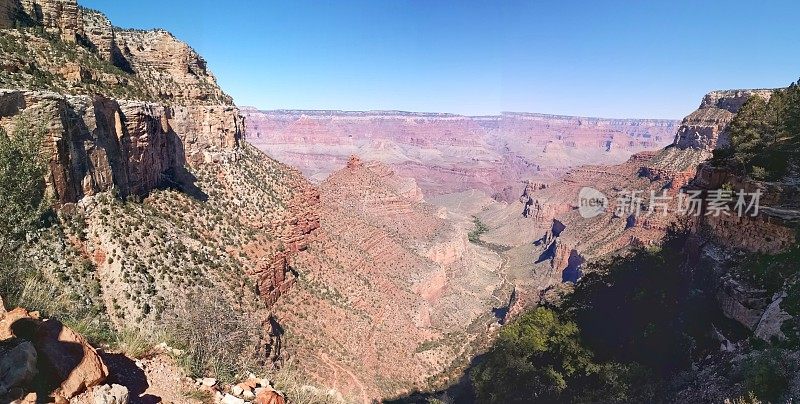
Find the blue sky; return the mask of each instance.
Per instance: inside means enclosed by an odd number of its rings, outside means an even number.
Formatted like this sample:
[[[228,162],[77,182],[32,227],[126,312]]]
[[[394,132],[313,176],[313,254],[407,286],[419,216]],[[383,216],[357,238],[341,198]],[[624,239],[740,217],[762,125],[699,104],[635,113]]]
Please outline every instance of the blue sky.
[[[800,2],[792,0],[763,1],[632,1],[449,1],[425,0],[319,1],[293,0],[279,1],[245,0],[233,2],[214,0],[79,0],[80,4],[105,12],[116,26],[139,28],[163,27],[189,43],[205,57],[224,89],[234,97],[237,104],[269,109],[287,108],[364,110],[383,109],[480,114],[517,111],[610,117],[680,118],[692,111],[707,91],[717,89],[784,86],[800,77],[800,52],[796,52],[800,34]]]

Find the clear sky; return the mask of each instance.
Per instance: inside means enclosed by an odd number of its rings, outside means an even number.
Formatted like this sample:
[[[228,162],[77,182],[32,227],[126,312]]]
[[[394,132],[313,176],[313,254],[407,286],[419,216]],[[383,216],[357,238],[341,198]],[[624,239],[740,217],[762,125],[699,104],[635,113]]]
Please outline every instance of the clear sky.
[[[204,56],[224,89],[234,97],[237,104],[269,109],[390,109],[471,114],[494,114],[502,110],[610,117],[681,118],[693,110],[707,91],[717,89],[784,86],[800,77],[800,3],[796,0],[756,1],[731,0],[721,1],[673,0],[492,1],[384,0],[358,1],[258,0],[79,0],[80,4],[106,12],[115,25],[136,28],[165,28],[187,42]]]

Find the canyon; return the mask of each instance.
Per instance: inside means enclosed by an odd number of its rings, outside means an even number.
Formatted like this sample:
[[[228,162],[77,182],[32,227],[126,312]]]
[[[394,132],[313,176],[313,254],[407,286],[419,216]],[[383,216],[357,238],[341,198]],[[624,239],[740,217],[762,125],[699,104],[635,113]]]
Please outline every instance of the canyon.
[[[551,179],[560,177],[568,168],[591,164],[611,164],[623,162],[631,155],[639,151],[660,149],[673,141],[678,122],[667,120],[587,118],[527,113],[507,113],[497,116],[480,116],[474,117],[440,113],[418,113],[394,111],[349,112],[345,111],[265,111],[244,107],[242,111],[248,123],[248,141],[274,158],[297,168],[313,181],[318,182],[342,166],[350,155],[359,155],[362,159],[378,161],[388,164],[401,175],[416,179],[425,194],[432,196],[475,189],[506,199],[517,192],[522,182],[531,179]]]
[[[74,374],[87,380],[66,379],[37,394],[52,394],[54,400],[85,400],[127,388],[134,403],[154,394],[179,402],[201,402],[195,395],[237,404],[259,389],[275,403],[309,395],[317,402],[370,402],[443,389],[455,382],[507,324],[528,310],[569,293],[596,262],[640,248],[658,249],[673,225],[686,225],[699,240],[695,253],[716,277],[715,298],[723,314],[764,340],[783,337],[782,324],[796,321],[781,308],[787,293],[770,294],[728,274],[729,263],[739,252],[778,254],[793,246],[798,213],[796,185],[758,181],[710,164],[715,152],[731,143],[728,126],[751,97],[769,98],[774,90],[713,91],[684,120],[610,119],[518,113],[474,117],[440,113],[261,110],[237,106],[221,88],[202,57],[167,31],[118,29],[102,13],[78,6],[74,0],[1,0],[0,11],[0,128],[11,137],[39,136],[46,167],[44,186],[50,207],[47,224],[31,232],[16,249],[21,264],[34,268],[35,276],[19,281],[17,300],[43,306],[0,311],[4,348],[0,350],[0,367],[14,359],[33,369],[34,355],[58,355],[36,341],[52,339],[58,319],[41,320],[37,309],[64,321],[63,332],[92,362]],[[637,215],[617,209],[628,190],[676,197],[683,190],[707,191],[724,187],[764,192],[762,214],[755,217],[687,217],[672,207],[653,215]],[[611,201],[604,211],[589,219],[580,214],[577,197],[589,186]],[[34,371],[22,378],[3,380],[2,399],[29,397]],[[148,358],[128,358],[123,336],[134,335],[159,348]],[[145,390],[127,382],[119,364],[131,362],[145,374]],[[36,326],[34,334],[16,333],[8,324],[22,319]],[[279,392],[249,372],[262,372],[281,381]],[[742,340],[721,329],[719,344],[733,346]],[[226,382],[208,381],[211,371]],[[159,377],[156,368],[179,379]],[[692,399],[705,393],[691,390]]]

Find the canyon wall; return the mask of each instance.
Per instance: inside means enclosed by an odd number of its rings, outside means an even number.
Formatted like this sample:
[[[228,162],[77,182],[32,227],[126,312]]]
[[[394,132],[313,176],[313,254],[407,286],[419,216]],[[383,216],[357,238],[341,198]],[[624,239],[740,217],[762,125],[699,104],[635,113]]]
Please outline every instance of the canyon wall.
[[[736,90],[714,91],[707,94],[703,99],[699,108],[683,120],[673,142],[675,146],[683,149],[690,148],[699,149],[709,153],[718,148],[726,147],[729,143],[725,129],[745,102],[752,96],[762,97],[768,100],[773,90],[759,89],[761,90]]]
[[[11,134],[18,125],[31,124],[33,132],[45,132],[50,167],[49,190],[58,203],[74,203],[84,197],[115,188],[121,196],[136,195],[142,196],[158,186],[190,187],[190,178],[184,174],[185,168],[221,160],[224,155],[236,149],[244,133],[244,120],[228,95],[221,90],[201,57],[186,44],[163,30],[142,31],[115,28],[102,13],[77,6],[76,0],[23,0],[3,2],[0,12],[5,20],[4,27],[33,25],[42,27],[48,35],[56,35],[61,41],[39,36],[31,30],[8,30],[3,32],[23,44],[24,48],[3,48],[0,57],[4,63],[0,85],[21,90],[3,90],[0,94],[0,125]],[[102,96],[103,85],[112,90]],[[34,69],[24,67],[33,62]]]
[[[436,195],[473,189],[500,195],[508,186],[519,190],[522,181],[532,177],[552,178],[561,174],[566,168],[587,164],[624,162],[634,152],[661,148],[671,142],[677,122],[665,120],[598,119],[537,114],[505,113],[499,116],[471,117],[451,114],[417,113],[390,111],[351,112],[341,111],[261,111],[244,107],[249,129],[248,140],[275,158],[297,167],[314,180],[320,181],[347,161],[348,155],[357,154],[366,160],[382,161],[402,175],[415,178],[426,195]]]
[[[117,100],[100,96],[66,96],[45,92],[14,90],[1,90],[0,95],[0,125],[9,133],[14,133],[18,126],[29,123],[34,135],[44,131],[50,171],[49,182],[51,195],[60,203],[75,203],[84,197],[107,191],[114,187],[123,198],[132,195],[143,196],[158,186],[174,184],[184,186],[187,179],[180,175],[184,168],[217,161],[236,148],[244,130],[243,119],[232,106],[173,106],[149,102]]]
[[[490,229],[481,239],[508,250],[504,253],[509,259],[509,272],[519,274],[512,279],[518,300],[522,298],[530,304],[536,304],[542,290],[579,278],[586,266],[582,264],[634,247],[658,245],[673,224],[686,224],[721,251],[736,251],[777,253],[785,250],[795,242],[793,224],[798,221],[797,190],[792,185],[754,181],[705,163],[715,148],[724,147],[727,127],[746,100],[752,96],[768,98],[772,92],[765,90],[714,91],[706,95],[698,109],[685,118],[676,132],[673,144],[661,150],[636,153],[621,165],[592,165],[571,169],[558,181],[528,181],[519,200],[509,205],[489,204],[473,211]],[[678,210],[678,194],[681,190],[708,191],[725,187],[748,192],[762,191],[761,209],[757,217],[731,215],[688,217]],[[608,204],[603,212],[594,217],[582,217],[578,209],[578,197],[583,187],[591,187],[606,196]],[[654,214],[647,214],[651,192],[658,196],[664,193],[672,199],[666,210],[655,208]],[[622,206],[634,190],[641,199],[641,211],[637,214],[633,206]],[[532,234],[530,238],[522,238],[519,234]]]
[[[128,207],[113,223],[138,218],[172,237],[165,244],[177,241],[218,245],[230,267],[243,267],[263,301],[271,305],[295,283],[290,262],[312,242],[320,221],[316,212],[320,194],[295,171],[242,146],[245,130],[244,119],[230,97],[219,87],[205,60],[188,45],[165,30],[130,30],[115,27],[103,13],[77,6],[76,0],[0,0],[0,87],[0,127],[13,136],[43,136],[43,152],[48,163],[47,190],[60,215],[88,217],[90,227],[107,230],[110,224],[93,207],[103,205],[103,210],[117,212],[102,195],[111,191],[121,199],[133,196],[145,199],[157,190],[175,189],[187,198],[178,200],[187,215],[196,215],[204,221],[221,221],[216,206],[226,206],[225,238],[211,230],[195,227],[199,223],[163,222],[175,206],[157,204],[158,200],[178,197],[163,193],[142,203],[160,214],[160,220]],[[113,238],[78,236],[79,248],[87,259],[104,268],[108,279],[99,280],[102,285],[128,285],[131,291],[137,290],[125,268],[105,261],[109,251],[119,251],[118,261],[149,254],[146,250]],[[122,319],[125,311],[144,316],[143,303],[128,302],[112,312],[112,319]],[[172,299],[171,284],[162,282],[155,289],[163,298]],[[240,217],[227,217],[231,211],[226,198],[237,201],[236,210]],[[229,257],[227,250],[242,250],[242,257]],[[152,263],[163,262],[166,257],[152,255]],[[130,228],[119,228],[116,235],[132,233]],[[119,286],[109,286],[121,301]],[[207,202],[205,206],[195,206],[191,200]],[[158,268],[152,268],[151,277],[158,273]]]

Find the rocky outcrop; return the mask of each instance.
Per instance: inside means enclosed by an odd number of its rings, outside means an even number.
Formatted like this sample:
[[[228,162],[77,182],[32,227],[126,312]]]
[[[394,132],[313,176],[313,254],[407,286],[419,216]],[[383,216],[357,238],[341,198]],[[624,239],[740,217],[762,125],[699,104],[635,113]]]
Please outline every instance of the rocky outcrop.
[[[757,96],[768,99],[774,90],[729,90],[725,91],[714,91],[705,96],[699,108],[683,120],[673,143],[679,148],[696,148],[708,153],[718,148],[724,147],[730,143],[725,129],[745,102],[752,96]]]
[[[544,220],[554,212],[547,212],[545,207],[537,198],[536,192],[547,188],[547,184],[533,181],[527,181],[522,196],[520,196],[519,200],[524,206],[522,214],[524,218],[532,218],[536,220]]]
[[[76,0],[18,0],[21,2],[22,10],[32,22],[42,25],[47,31],[58,35],[66,42],[76,42],[83,33],[83,29],[80,10]]]
[[[77,395],[89,387],[101,384],[108,375],[108,370],[94,348],[90,346],[84,338],[56,320],[51,319],[43,322],[39,325],[36,331],[34,344],[42,357],[48,370],[48,375],[60,381],[59,394],[68,399]]]
[[[296,281],[296,277],[290,271],[288,254],[284,251],[281,251],[271,257],[256,270],[257,284],[257,289],[264,302],[269,306],[275,303],[280,296],[288,291]]]
[[[109,19],[102,13],[86,9],[82,9],[82,18],[85,36],[95,47],[98,54],[101,59],[125,70],[130,70],[130,67],[123,55],[119,45],[115,31]]]
[[[88,388],[101,384],[108,375],[108,370],[95,349],[89,345],[85,339],[55,319],[40,320],[36,312],[30,313],[20,307],[7,313],[4,308],[0,307],[0,370],[5,368],[11,370],[6,372],[0,371],[0,400],[9,395],[20,397],[35,383],[42,387],[51,386],[54,390],[53,395],[63,400],[72,398],[83,392]],[[9,351],[4,349],[13,346]],[[38,377],[37,382],[32,379]]]
[[[82,198],[115,188],[121,196],[142,195],[161,185],[190,186],[180,174],[185,167],[218,161],[234,152],[244,132],[243,120],[232,106],[166,106],[161,104],[132,101],[120,101],[98,96],[67,97],[51,93],[3,90],[0,94],[0,123],[9,133],[13,133],[17,126],[35,122],[32,132],[43,131],[50,165],[49,185],[52,194],[60,204],[76,202]]]
[[[64,43],[53,45],[48,35],[42,35],[39,30],[9,30],[3,33],[21,45],[12,51],[5,49],[0,53],[0,60],[7,75],[0,80],[6,87],[54,90],[70,94],[83,94],[91,96],[98,93],[119,98],[166,102],[173,105],[233,105],[232,98],[221,90],[214,76],[208,69],[206,61],[188,45],[165,30],[127,30],[114,27],[105,15],[97,11],[79,7],[75,0],[2,0],[0,4],[0,29],[18,26],[38,26],[50,34],[60,37]]]
[[[206,61],[187,44],[179,40],[169,32],[162,30],[143,31],[135,30],[120,30],[113,32],[116,44],[126,64],[118,67],[128,68],[149,87],[156,98],[168,102],[186,102],[229,105],[233,103],[232,98],[223,92],[217,84],[216,79],[208,69]],[[114,48],[112,47],[112,61]]]
[[[256,404],[285,404],[285,399],[283,395],[279,392],[273,389],[269,388],[263,388],[257,395],[254,402]]]
[[[5,397],[15,389],[23,388],[32,382],[38,372],[37,367],[37,353],[32,343],[28,341],[14,338],[0,341],[0,398]]]

